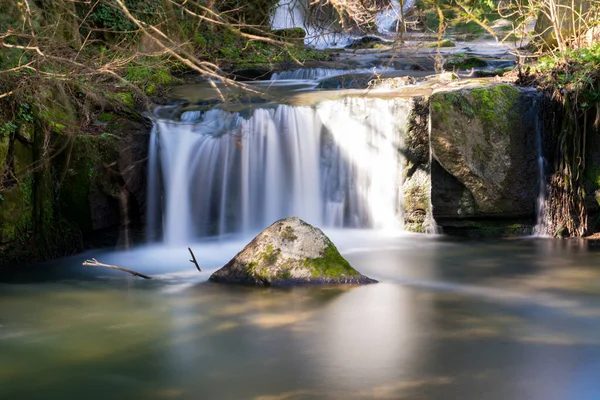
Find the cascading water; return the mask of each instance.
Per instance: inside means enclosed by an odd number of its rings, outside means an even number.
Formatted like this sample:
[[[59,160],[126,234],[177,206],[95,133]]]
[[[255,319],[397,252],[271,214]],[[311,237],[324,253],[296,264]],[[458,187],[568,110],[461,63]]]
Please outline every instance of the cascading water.
[[[306,45],[316,48],[324,49],[330,47],[343,47],[349,44],[353,37],[347,33],[330,29],[324,30],[315,25],[315,21],[309,21],[307,16],[312,14],[308,11],[309,7],[309,2],[304,0],[280,0],[274,9],[273,15],[271,19],[271,29],[286,29],[299,27],[305,30],[306,36],[304,41]]]
[[[547,227],[545,213],[546,191],[545,162],[543,153],[542,122],[541,109],[538,105],[537,98],[534,102],[534,109],[538,110],[538,114],[535,119],[536,146],[537,154],[538,176],[538,196],[536,202],[536,224],[534,228],[534,232],[536,236],[543,236],[547,235]]]
[[[402,1],[392,0],[389,7],[379,12],[376,16],[376,24],[377,28],[380,33],[391,33],[399,31],[399,21],[401,21],[404,14],[415,5],[415,0],[406,0]]]
[[[286,29],[299,27],[306,31],[305,44],[309,46],[321,49],[335,47],[345,47],[359,36],[345,32],[340,29],[337,30],[332,28],[332,21],[319,24],[327,27],[325,28],[321,27],[313,21],[308,19],[314,14],[309,11],[309,2],[304,0],[279,0],[278,4],[275,6],[271,22],[272,29]],[[415,0],[404,0],[406,1],[391,0],[389,6],[378,13],[375,18],[375,22],[378,32],[382,34],[391,34],[397,32],[399,27],[398,21],[402,18],[403,13],[407,12],[415,4]]]
[[[256,109],[245,115],[215,109],[205,112],[185,112],[179,121],[157,120],[154,136],[156,147],[151,148],[150,156],[149,199],[159,199],[149,207],[148,221],[156,225],[162,220],[164,240],[170,244],[185,244],[195,237],[211,236],[258,231],[280,218],[294,214],[317,226],[350,227],[399,228],[402,224],[401,155],[398,149],[408,113],[408,102],[404,100],[387,100],[363,98],[346,98],[339,100],[326,101],[313,108],[283,105]]]
[[[381,74],[392,70],[391,68],[379,67],[375,67],[371,68],[342,69],[324,68],[302,68],[294,70],[280,72],[272,74],[271,80],[316,80],[324,78],[338,76],[348,74]]]
[[[147,204],[146,239],[150,242],[157,241],[159,234],[160,222],[158,219],[162,212],[160,208],[162,191],[159,186],[160,180],[158,179],[159,173],[158,144],[157,125],[155,124],[151,131],[149,143],[148,168]]]

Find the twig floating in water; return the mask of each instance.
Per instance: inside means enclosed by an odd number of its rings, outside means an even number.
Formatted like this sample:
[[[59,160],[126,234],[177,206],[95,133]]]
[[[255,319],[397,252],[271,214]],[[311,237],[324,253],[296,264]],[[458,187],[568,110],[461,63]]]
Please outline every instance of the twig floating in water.
[[[103,267],[118,270],[146,279],[152,279],[152,277],[137,272],[129,269],[116,266],[112,265],[104,264],[99,262],[94,258],[90,259],[92,260],[87,260],[83,262],[83,266],[90,266]]]
[[[190,260],[189,261],[195,264],[196,267],[199,272],[202,272],[200,267],[199,266],[197,262],[194,254],[191,249],[191,248],[188,247],[188,249],[191,255],[192,259]]]

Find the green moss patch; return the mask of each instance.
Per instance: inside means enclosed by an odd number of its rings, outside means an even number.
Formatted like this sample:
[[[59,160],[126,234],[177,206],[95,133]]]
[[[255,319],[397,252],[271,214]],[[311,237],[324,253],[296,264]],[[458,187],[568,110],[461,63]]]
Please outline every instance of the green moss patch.
[[[310,270],[314,278],[342,278],[360,275],[339,252],[333,243],[328,240],[328,244],[320,258],[308,259],[304,261],[304,266]]]

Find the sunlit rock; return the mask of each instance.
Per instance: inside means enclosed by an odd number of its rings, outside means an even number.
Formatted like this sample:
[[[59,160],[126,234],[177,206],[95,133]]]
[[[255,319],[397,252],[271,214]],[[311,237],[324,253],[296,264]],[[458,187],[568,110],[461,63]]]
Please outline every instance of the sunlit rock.
[[[431,169],[433,214],[436,221],[448,232],[459,233],[453,229],[472,232],[476,230],[482,235],[506,236],[525,234],[526,224],[534,221],[537,192],[536,180],[538,173],[536,142],[538,111],[536,104],[536,92],[504,84],[486,87],[434,93],[431,98],[431,131],[430,138],[433,163]]]
[[[340,254],[335,246],[321,230],[295,217],[290,217],[280,220],[271,225],[257,236],[239,253],[221,269],[216,271],[209,279],[218,282],[281,286],[300,284],[358,284],[375,283],[376,281],[360,274]]]

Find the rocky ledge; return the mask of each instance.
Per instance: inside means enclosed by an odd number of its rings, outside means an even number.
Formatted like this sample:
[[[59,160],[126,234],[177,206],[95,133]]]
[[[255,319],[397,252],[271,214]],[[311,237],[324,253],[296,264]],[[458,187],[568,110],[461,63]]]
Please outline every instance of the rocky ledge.
[[[210,277],[210,281],[230,283],[270,286],[288,286],[302,284],[365,284],[378,282],[359,273],[342,257],[333,243],[321,230],[307,223],[296,217],[290,217],[277,221],[259,234],[240,252],[222,268],[217,271]]]

